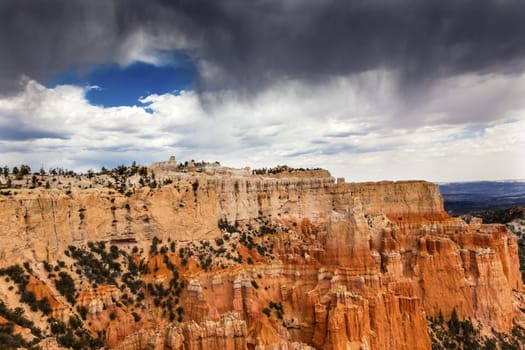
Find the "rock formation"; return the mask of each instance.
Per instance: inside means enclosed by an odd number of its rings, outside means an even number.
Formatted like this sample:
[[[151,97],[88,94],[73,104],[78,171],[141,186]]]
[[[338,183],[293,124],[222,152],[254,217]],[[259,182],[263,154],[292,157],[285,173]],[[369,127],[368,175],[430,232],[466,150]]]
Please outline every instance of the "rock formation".
[[[133,249],[147,252],[153,239],[177,243],[177,249],[195,242],[220,246],[223,238],[236,242],[235,252],[242,263],[227,264],[224,258],[209,257],[209,269],[204,256],[198,261],[198,252],[183,263],[183,255],[174,250],[163,259],[150,255],[150,272],[144,281],[161,290],[168,285],[169,265],[174,264],[185,283],[179,302],[184,308],[177,322],[169,322],[158,312],[143,306],[136,321],[118,304],[122,294],[131,292],[117,286],[85,287],[77,296],[77,306],[85,306],[95,331],[104,331],[106,344],[117,349],[321,349],[431,349],[427,318],[450,317],[454,309],[460,319],[474,319],[485,329],[505,333],[524,320],[521,304],[523,289],[519,268],[516,238],[502,225],[484,225],[474,219],[471,223],[446,215],[437,185],[421,181],[358,183],[336,182],[325,170],[289,171],[251,175],[249,171],[226,171],[217,166],[201,172],[186,168],[182,172],[173,161],[154,164],[158,177],[165,185],[154,188],[143,186],[126,196],[108,188],[73,189],[67,194],[58,189],[20,189],[7,196],[0,196],[0,264],[5,267],[15,262],[30,261],[34,264],[62,259],[69,246],[85,247],[89,242],[105,241],[129,252]],[[261,229],[248,239],[243,231]],[[108,320],[110,309],[119,322]],[[155,294],[147,292],[146,301],[152,300]]]

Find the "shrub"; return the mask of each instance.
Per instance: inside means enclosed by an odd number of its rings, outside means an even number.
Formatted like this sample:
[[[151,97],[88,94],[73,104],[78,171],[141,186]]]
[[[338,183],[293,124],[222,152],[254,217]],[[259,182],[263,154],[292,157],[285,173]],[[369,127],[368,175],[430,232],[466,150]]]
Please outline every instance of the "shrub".
[[[44,315],[48,315],[50,314],[52,310],[47,297],[45,297],[38,301],[38,307],[42,312]]]
[[[80,315],[82,319],[82,320],[86,320],[87,316],[87,312],[88,312],[87,308],[84,306],[77,306],[77,311]]]
[[[33,271],[32,270],[28,262],[24,262],[23,265],[25,269],[28,273],[32,274]]]
[[[451,318],[448,322],[449,332],[453,335],[455,335],[459,334],[460,328],[460,323],[457,314],[456,308],[454,307],[452,311]]]
[[[59,275],[60,278],[55,280],[55,284],[58,291],[64,296],[65,296],[68,302],[73,305],[75,304],[75,295],[76,291],[74,282],[72,278],[65,272],[60,272]]]

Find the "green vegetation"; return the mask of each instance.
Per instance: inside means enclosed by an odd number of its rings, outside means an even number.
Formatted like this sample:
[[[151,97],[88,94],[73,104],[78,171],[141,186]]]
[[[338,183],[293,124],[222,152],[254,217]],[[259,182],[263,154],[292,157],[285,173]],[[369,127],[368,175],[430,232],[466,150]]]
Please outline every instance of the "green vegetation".
[[[270,168],[264,168],[256,169],[252,170],[252,174],[256,175],[277,174],[285,172],[300,172],[316,170],[323,170],[319,168],[311,168],[313,169],[307,168],[293,168],[286,165],[277,165],[276,167]]]
[[[59,278],[55,280],[55,284],[58,291],[64,296],[65,296],[67,301],[73,306],[76,302],[75,297],[76,291],[74,282],[72,278],[65,272],[59,272]]]
[[[88,311],[86,307],[84,306],[77,306],[77,311],[81,317],[83,321],[87,319],[87,313]]]
[[[51,333],[56,337],[59,344],[64,347],[76,350],[87,349],[101,349],[104,345],[103,341],[99,338],[93,338],[89,332],[82,325],[82,321],[75,317],[72,317],[69,321],[68,325],[61,321],[51,318],[47,319],[50,325]]]
[[[89,251],[71,246],[69,247],[70,255],[75,261],[75,265],[90,282],[100,284],[110,284],[117,285],[115,278],[121,274],[121,265],[116,260],[119,256],[118,247],[115,252],[113,247],[108,254],[106,250],[105,242],[88,242]]]
[[[86,188],[98,185],[117,190],[121,194],[128,196],[132,195],[136,188],[147,186],[154,188],[160,186],[154,178],[154,174],[149,175],[147,167],[137,166],[135,161],[129,166],[121,165],[109,170],[104,167],[98,173],[91,169],[84,174],[79,174],[74,171],[62,168],[52,168],[47,171],[43,168],[32,174],[30,166],[23,164],[19,166],[15,166],[11,169],[6,166],[0,169],[0,174],[6,178],[6,183],[0,186],[0,188],[20,188],[24,187],[32,189],[37,187],[44,186],[48,189],[52,187],[56,187],[64,189],[67,194],[72,194],[71,182],[66,183],[59,181],[65,178],[74,178],[77,180],[85,180],[83,185],[77,185],[81,188]],[[2,191],[0,194],[5,195],[11,195],[10,191]],[[165,184],[171,183],[168,179]],[[21,183],[25,179],[25,183]]]
[[[271,313],[271,310],[267,307],[266,307],[261,311],[268,317],[270,317]]]
[[[511,335],[504,335],[493,330],[494,337],[489,337],[481,335],[480,328],[475,326],[472,322],[470,318],[463,320],[459,319],[455,308],[454,307],[450,319],[445,322],[441,312],[437,319],[431,318],[428,320],[430,336],[433,350],[446,350],[451,349],[474,350],[480,349],[489,350],[494,350],[498,349],[507,350],[519,350],[525,341],[525,329],[516,325],[513,329]]]
[[[8,350],[21,348],[38,350],[40,348],[36,345],[41,341],[37,338],[30,342],[24,340],[20,334],[14,334],[14,323],[9,322],[7,323],[0,323],[0,350]]]
[[[18,265],[14,265],[0,270],[0,276],[7,276],[17,285],[18,289],[18,293],[20,296],[20,301],[29,305],[31,310],[35,312],[39,310],[43,312],[47,316],[51,311],[48,299],[45,297],[38,300],[33,292],[26,289],[29,281],[30,276],[24,272],[28,271],[32,273],[32,269],[30,267],[28,263],[24,263],[25,271]]]
[[[239,232],[238,231],[238,225],[236,221],[234,225],[230,225],[226,218],[223,218],[218,220],[218,227],[221,231],[225,231],[229,233]]]
[[[39,328],[35,327],[33,322],[24,316],[24,311],[22,308],[18,307],[13,310],[8,308],[2,300],[0,300],[0,316],[1,316],[8,320],[11,324],[30,329],[32,334],[38,338],[40,338],[43,332]],[[7,337],[6,333],[3,334]],[[1,341],[0,344],[4,344]],[[11,334],[12,332],[8,333]]]

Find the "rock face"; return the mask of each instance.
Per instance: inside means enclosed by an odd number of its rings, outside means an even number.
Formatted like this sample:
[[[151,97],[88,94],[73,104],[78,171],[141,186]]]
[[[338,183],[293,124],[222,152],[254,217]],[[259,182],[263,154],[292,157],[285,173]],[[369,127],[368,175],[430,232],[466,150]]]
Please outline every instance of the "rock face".
[[[247,333],[246,323],[240,319],[240,315],[232,311],[221,316],[219,322],[209,321],[203,321],[199,323],[191,321],[175,326],[170,326],[159,328],[143,329],[127,336],[115,349],[124,350],[161,349],[186,350],[212,349],[237,350],[243,350],[247,349],[246,339]]]
[[[85,291],[81,292],[76,299],[77,305],[86,307],[87,312],[93,315],[101,312],[107,308],[112,306],[115,300],[119,300],[121,293],[119,289],[114,286],[110,285],[111,286],[98,286],[95,290]]]
[[[468,222],[447,216],[437,185],[421,181],[387,182],[352,184],[336,181],[324,170],[258,175],[170,173],[170,167],[156,164],[167,185],[154,189],[143,187],[127,197],[106,189],[74,190],[68,195],[57,190],[19,190],[16,195],[0,196],[0,265],[8,264],[6,257],[37,262],[60,258],[68,245],[83,246],[89,241],[106,240],[126,246],[148,242],[155,236],[165,240],[186,241],[213,239],[222,235],[217,223],[221,220],[226,223],[244,225],[263,220],[289,228],[287,240],[302,240],[301,244],[287,246],[281,238],[274,240],[279,259],[270,262],[253,252],[255,264],[212,272],[192,271],[185,295],[186,312],[182,323],[167,325],[159,323],[137,330],[133,327],[109,328],[107,345],[119,349],[308,349],[431,349],[426,317],[450,316],[454,308],[459,317],[475,319],[488,329],[509,333],[515,321],[522,315],[515,294],[523,292],[517,253],[517,239],[502,225],[483,225],[478,221]],[[81,293],[78,300],[92,314],[99,312],[118,296],[118,289]]]
[[[318,225],[353,211],[362,203],[364,212],[381,211],[390,216],[405,214],[429,219],[433,216],[446,215],[438,209],[443,204],[436,187],[422,182],[404,183],[348,184],[336,184],[327,171],[313,171],[293,175],[287,178],[276,176],[267,177],[255,176],[213,176],[194,174],[183,174],[168,176],[174,183],[154,190],[144,186],[128,198],[110,189],[72,189],[68,195],[59,190],[23,189],[10,196],[0,196],[0,259],[0,264],[5,263],[8,256],[35,258],[40,261],[57,259],[69,244],[80,245],[99,240],[128,242],[148,240],[155,236],[177,240],[189,240],[210,239],[218,236],[217,220],[224,219],[230,222],[245,221],[264,216],[279,220],[299,220],[306,218]]]

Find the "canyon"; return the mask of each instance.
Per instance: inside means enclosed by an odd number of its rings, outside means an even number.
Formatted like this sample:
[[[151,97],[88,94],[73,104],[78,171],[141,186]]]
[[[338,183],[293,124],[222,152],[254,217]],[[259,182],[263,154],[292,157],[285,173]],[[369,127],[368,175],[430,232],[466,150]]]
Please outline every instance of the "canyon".
[[[180,165],[173,160],[155,163],[142,173],[123,171],[110,186],[107,173],[58,179],[69,186],[22,186],[0,192],[0,263],[6,277],[10,266],[24,264],[28,282],[18,292],[13,278],[1,277],[0,298],[9,308],[20,307],[19,294],[30,290],[37,301],[46,299],[51,309],[48,315],[23,303],[22,308],[42,330],[42,348],[60,348],[67,332],[53,332],[53,321],[68,325],[73,321],[93,338],[99,338],[108,348],[124,350],[155,349],[356,349],[417,349],[446,348],[431,327],[431,320],[456,318],[472,322],[482,333],[481,343],[497,336],[524,347],[523,339],[517,336],[525,326],[525,293],[519,267],[517,238],[501,224],[484,224],[477,218],[466,220],[447,215],[438,186],[424,181],[348,183],[321,169],[293,169],[285,167],[259,171],[226,168],[216,164]],[[71,276],[73,291],[69,299],[59,286]],[[41,175],[41,182],[52,181],[52,175]],[[118,181],[126,186],[119,192]]]

